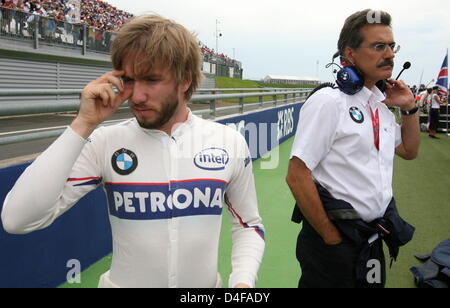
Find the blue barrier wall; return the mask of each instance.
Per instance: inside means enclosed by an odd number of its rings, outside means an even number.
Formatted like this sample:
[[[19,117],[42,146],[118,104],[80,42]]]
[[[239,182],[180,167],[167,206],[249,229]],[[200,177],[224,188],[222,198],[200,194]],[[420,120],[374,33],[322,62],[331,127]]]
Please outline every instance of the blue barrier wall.
[[[257,159],[273,148],[287,140],[295,134],[298,123],[299,114],[302,103],[298,103],[293,105],[275,108],[263,111],[225,119],[217,122],[234,127],[237,130],[245,137],[251,153],[253,160]]]
[[[107,214],[106,199],[101,187],[80,199],[77,205],[59,218],[48,228],[25,235],[9,235],[0,226],[0,288],[21,287],[55,287],[65,282],[68,271],[67,262],[73,259],[79,260],[83,270],[108,254],[112,251],[111,231]],[[29,164],[0,169],[0,211],[3,205],[3,201],[7,194],[23,171]],[[45,181],[45,175],[42,175],[42,180]]]
[[[67,261],[74,260],[79,260],[82,271],[112,252],[112,242],[105,195],[101,187],[87,195],[66,213],[59,218],[48,228],[25,235],[11,235],[6,233],[0,224],[0,288],[29,287],[56,287],[65,282],[69,271],[74,267]],[[300,112],[301,103],[272,109],[250,114],[225,119],[217,122],[234,127],[244,135],[251,150],[253,159],[257,159],[295,134]],[[17,179],[29,164],[0,169],[0,212],[3,206],[3,201]],[[45,173],[41,179],[45,181]]]

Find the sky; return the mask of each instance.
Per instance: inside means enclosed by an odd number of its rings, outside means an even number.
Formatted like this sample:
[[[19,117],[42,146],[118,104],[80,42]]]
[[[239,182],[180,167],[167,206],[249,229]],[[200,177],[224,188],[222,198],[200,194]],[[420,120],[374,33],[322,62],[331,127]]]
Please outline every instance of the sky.
[[[345,19],[354,12],[366,9],[383,10],[391,14],[393,21],[393,30],[395,41],[402,46],[395,59],[394,78],[400,71],[407,60],[412,63],[411,68],[403,73],[401,78],[411,85],[422,83],[432,85],[431,80],[436,79],[450,43],[450,1],[446,0],[419,1],[415,0],[402,1],[384,0],[334,1],[316,0],[312,1],[286,0],[129,0],[107,0],[111,5],[134,14],[155,13],[178,22],[197,35],[198,39],[211,48],[216,49],[216,25],[222,35],[218,40],[218,51],[242,62],[244,71],[244,79],[260,80],[267,75],[281,75],[318,78],[323,81],[333,81],[332,68],[324,68],[337,50],[337,41]]]

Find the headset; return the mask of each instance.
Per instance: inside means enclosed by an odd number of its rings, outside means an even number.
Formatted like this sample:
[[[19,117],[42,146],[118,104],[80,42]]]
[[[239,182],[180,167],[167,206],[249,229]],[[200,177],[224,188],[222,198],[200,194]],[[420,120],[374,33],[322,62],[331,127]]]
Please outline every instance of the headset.
[[[349,95],[355,95],[363,89],[365,80],[362,73],[356,66],[352,65],[346,65],[346,63],[343,63],[344,66],[341,66],[334,62],[337,57],[340,56],[340,52],[338,50],[333,56],[331,63],[327,64],[326,69],[333,65],[337,66],[341,70],[337,71],[336,69],[332,72],[336,73],[336,83],[339,89],[343,92]],[[386,90],[386,80],[381,80],[375,84],[383,94]],[[396,79],[397,80],[403,72],[411,67],[411,62],[405,62],[403,66],[403,70],[399,74]]]
[[[340,66],[339,64],[335,63],[335,59],[340,55],[339,51],[334,54],[332,58],[332,62],[326,65],[326,68],[329,68],[331,66],[337,66],[340,70],[334,69],[333,71],[336,75],[335,79],[337,85],[340,90],[346,94],[350,95],[354,95],[362,90],[364,86],[364,77],[360,70],[356,66],[350,65],[346,65],[343,63],[344,66]]]
[[[339,89],[346,94],[351,95],[355,95],[363,89],[365,80],[363,75],[361,71],[357,67],[353,65],[348,65],[344,62],[341,67],[339,64],[335,63],[335,59],[341,55],[339,51],[334,54],[332,58],[332,62],[325,67],[328,68],[333,65],[338,67],[339,70],[336,69],[332,72],[336,74],[336,83]]]

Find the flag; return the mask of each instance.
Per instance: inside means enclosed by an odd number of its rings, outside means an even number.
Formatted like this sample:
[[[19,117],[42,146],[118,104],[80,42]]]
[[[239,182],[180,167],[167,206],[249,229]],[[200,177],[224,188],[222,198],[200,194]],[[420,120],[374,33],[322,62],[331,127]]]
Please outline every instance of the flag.
[[[448,94],[448,50],[445,58],[438,76],[436,84],[439,88],[439,92],[444,95],[447,96]]]

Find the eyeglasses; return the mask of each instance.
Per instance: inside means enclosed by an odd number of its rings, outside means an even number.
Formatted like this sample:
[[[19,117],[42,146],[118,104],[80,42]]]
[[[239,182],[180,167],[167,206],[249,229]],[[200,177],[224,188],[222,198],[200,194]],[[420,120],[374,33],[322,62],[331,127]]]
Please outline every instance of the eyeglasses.
[[[376,52],[383,53],[387,51],[388,47],[396,54],[397,53],[400,51],[401,46],[395,43],[388,44],[386,43],[376,43],[369,46],[360,46],[360,48],[370,48],[376,51]]]

